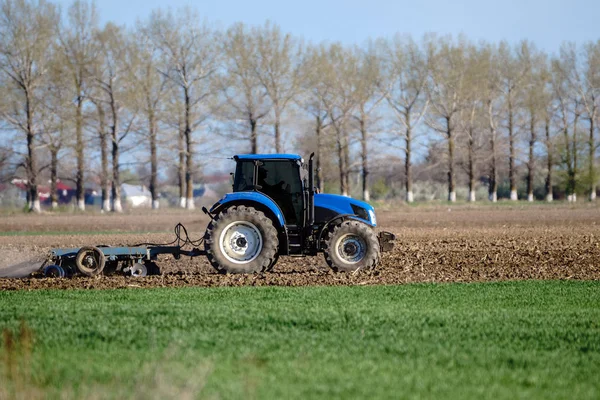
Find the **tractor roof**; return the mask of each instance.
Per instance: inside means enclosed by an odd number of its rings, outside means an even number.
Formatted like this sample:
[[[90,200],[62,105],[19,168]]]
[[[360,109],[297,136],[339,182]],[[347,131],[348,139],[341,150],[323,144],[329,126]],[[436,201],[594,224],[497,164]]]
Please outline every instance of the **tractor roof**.
[[[303,158],[299,155],[295,154],[242,154],[233,156],[234,160],[300,160]]]

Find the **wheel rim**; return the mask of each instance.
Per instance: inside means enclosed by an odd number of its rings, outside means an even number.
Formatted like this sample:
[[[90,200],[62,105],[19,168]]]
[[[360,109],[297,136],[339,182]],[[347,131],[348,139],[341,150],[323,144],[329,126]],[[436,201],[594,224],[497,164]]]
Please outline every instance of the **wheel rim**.
[[[367,250],[366,242],[362,237],[352,234],[345,234],[338,239],[335,246],[338,255],[341,261],[347,264],[357,264],[365,258]]]
[[[219,244],[222,254],[231,262],[237,264],[245,264],[250,262],[257,258],[263,247],[262,236],[258,228],[252,223],[245,221],[236,221],[226,226],[220,235]]]

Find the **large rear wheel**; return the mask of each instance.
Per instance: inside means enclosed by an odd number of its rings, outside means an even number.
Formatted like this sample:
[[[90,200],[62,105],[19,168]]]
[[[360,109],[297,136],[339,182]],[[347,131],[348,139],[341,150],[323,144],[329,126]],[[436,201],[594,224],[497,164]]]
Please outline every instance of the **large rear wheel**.
[[[371,270],[378,264],[380,257],[380,251],[378,239],[373,230],[367,225],[358,221],[348,220],[342,222],[331,229],[325,243],[326,247],[324,251],[325,259],[331,269],[337,272],[354,272],[360,270]]]
[[[208,260],[215,269],[222,273],[253,273],[265,271],[275,263],[278,252],[278,235],[272,221],[261,212],[251,207],[239,206],[233,206],[219,213],[207,228],[204,242]]]

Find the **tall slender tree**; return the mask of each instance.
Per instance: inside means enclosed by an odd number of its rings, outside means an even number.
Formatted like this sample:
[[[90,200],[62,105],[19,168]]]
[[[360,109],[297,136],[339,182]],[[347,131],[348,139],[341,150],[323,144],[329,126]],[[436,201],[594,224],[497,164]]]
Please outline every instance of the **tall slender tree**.
[[[256,42],[257,59],[254,65],[254,72],[264,89],[266,94],[269,98],[272,106],[275,151],[279,153],[283,152],[282,137],[282,118],[287,109],[299,92],[303,78],[302,74],[305,70],[303,66],[304,60],[303,47],[300,41],[291,35],[283,33],[278,25],[268,22],[261,28],[256,28],[253,32]]]
[[[166,77],[178,88],[182,99],[183,117],[182,124],[185,149],[185,180],[186,184],[185,199],[185,208],[194,209],[193,185],[195,144],[193,134],[211,115],[211,102],[214,95],[213,77],[218,67],[219,57],[215,32],[206,24],[198,24],[199,18],[198,13],[188,7],[179,10],[176,17],[172,12],[157,11],[152,13],[149,24],[152,40],[169,62],[161,72]]]
[[[132,42],[129,49],[131,63],[129,69],[130,79],[136,89],[133,93],[133,97],[139,109],[143,111],[146,121],[146,128],[141,130],[142,136],[148,143],[150,163],[150,181],[149,188],[152,199],[152,209],[159,209],[158,190],[158,157],[159,123],[164,109],[163,104],[168,93],[170,80],[167,75],[158,72],[166,69],[167,59],[152,39],[150,26],[139,24],[136,30],[135,38]]]
[[[131,105],[128,87],[128,70],[130,65],[127,55],[128,46],[123,29],[109,22],[97,35],[97,41],[99,49],[99,67],[95,75],[95,81],[101,94],[100,99],[104,104],[108,113],[109,126],[111,145],[112,175],[112,211],[119,213],[123,211],[121,200],[121,181],[120,168],[121,144],[131,132],[137,115],[137,109],[125,109],[126,103]]]
[[[39,116],[44,99],[44,90],[52,57],[53,42],[59,17],[55,6],[43,0],[2,0],[0,4],[0,71],[5,76],[8,101],[3,101],[7,106],[0,110],[4,119],[17,131],[22,133],[26,144],[26,155],[23,163],[27,177],[28,209],[34,212],[40,212],[40,202],[37,188],[39,167],[37,151],[41,127]]]
[[[460,110],[464,107],[466,91],[465,90],[468,66],[467,48],[468,43],[462,38],[455,42],[449,39],[442,39],[435,43],[435,49],[432,53],[433,60],[430,70],[431,79],[428,89],[431,107],[431,112],[426,119],[427,125],[435,131],[442,135],[447,144],[448,201],[456,202],[455,158],[456,144],[456,137],[459,133],[457,120]]]
[[[384,91],[387,103],[393,112],[394,118],[394,132],[404,143],[402,149],[404,153],[404,162],[406,201],[410,203],[414,201],[412,171],[413,148],[419,135],[419,125],[426,114],[429,102],[426,91],[429,73],[429,54],[410,38],[405,39],[397,35],[390,41],[384,44]]]
[[[358,69],[357,74],[352,77],[355,79],[356,95],[356,109],[352,116],[358,125],[359,132],[362,187],[363,200],[370,201],[369,178],[369,144],[374,135],[374,129],[378,121],[377,111],[386,94],[384,90],[385,86],[381,84],[382,78],[382,74],[381,55],[373,45],[365,50],[355,49],[356,57],[358,61]]]
[[[324,109],[328,114],[331,127],[334,133],[334,139],[338,160],[340,191],[342,195],[348,196],[350,192],[349,175],[350,168],[349,127],[349,121],[357,106],[357,90],[352,77],[358,73],[358,62],[353,52],[340,44],[336,43],[328,46],[323,45],[315,49],[318,62],[322,67],[320,81],[316,86],[323,103]]]
[[[225,103],[222,111],[227,119],[234,120],[241,128],[236,131],[227,133],[225,136],[233,139],[249,141],[249,151],[257,154],[259,147],[259,138],[260,128],[271,109],[271,105],[267,91],[256,73],[259,64],[257,39],[244,24],[238,23],[231,27],[227,32],[221,44],[221,51],[224,57],[224,69],[218,80],[219,87]]]
[[[83,0],[75,0],[67,10],[67,19],[65,24],[61,24],[59,28],[59,38],[64,59],[71,81],[71,98],[73,99],[75,131],[75,150],[77,162],[76,175],[76,191],[77,205],[80,210],[85,210],[85,171],[86,165],[84,131],[84,106],[88,99],[88,95],[91,84],[91,70],[96,58],[96,48],[94,42],[94,37],[98,28],[98,16],[94,3]]]

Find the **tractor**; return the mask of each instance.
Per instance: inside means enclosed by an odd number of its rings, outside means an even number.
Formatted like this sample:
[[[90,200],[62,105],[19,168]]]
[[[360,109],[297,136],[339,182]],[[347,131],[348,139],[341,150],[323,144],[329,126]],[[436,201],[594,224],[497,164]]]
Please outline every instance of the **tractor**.
[[[254,273],[271,271],[281,255],[297,257],[314,256],[322,252],[328,265],[336,272],[353,272],[372,269],[379,263],[381,253],[393,249],[394,235],[388,232],[375,233],[376,217],[372,206],[364,202],[340,195],[317,193],[313,180],[313,153],[307,165],[298,154],[250,154],[233,156],[237,166],[233,177],[233,190],[218,201],[209,209],[201,208],[211,219],[203,237],[197,241],[191,240],[184,226],[178,223],[175,229],[176,240],[167,244],[143,243],[127,247],[95,246],[53,249],[42,269],[46,277],[92,276],[117,272],[137,277],[161,273],[155,262],[160,255],[171,254],[177,259],[182,255],[193,257],[206,256],[214,268],[221,273]],[[185,246],[193,246],[193,250],[184,250]],[[204,250],[197,248],[204,242]]]
[[[349,272],[372,269],[378,264],[381,252],[392,250],[394,235],[388,232],[375,233],[373,229],[377,224],[374,208],[366,202],[339,195],[317,193],[313,179],[313,152],[307,165],[298,154],[250,154],[233,156],[236,166],[233,176],[233,190],[213,205],[210,210],[203,209],[211,218],[204,237],[204,250],[212,266],[222,273],[251,273],[271,271],[281,255],[299,257],[314,256],[322,252],[329,267],[336,272]]]

